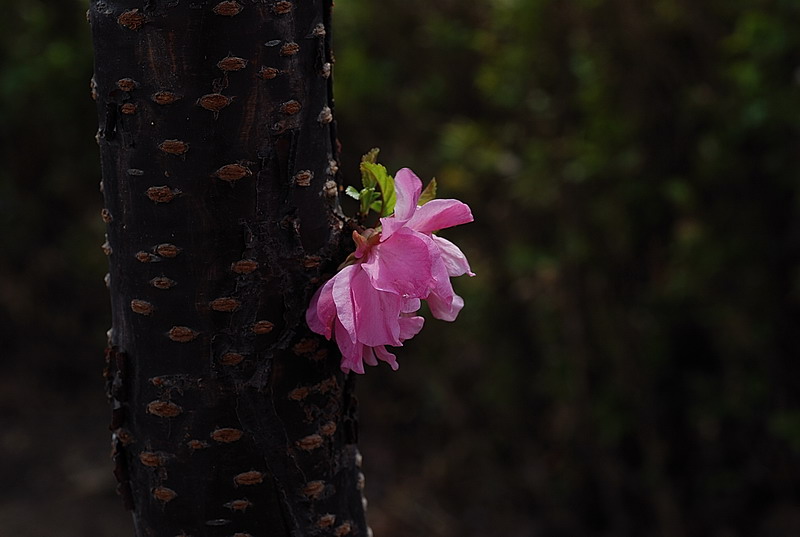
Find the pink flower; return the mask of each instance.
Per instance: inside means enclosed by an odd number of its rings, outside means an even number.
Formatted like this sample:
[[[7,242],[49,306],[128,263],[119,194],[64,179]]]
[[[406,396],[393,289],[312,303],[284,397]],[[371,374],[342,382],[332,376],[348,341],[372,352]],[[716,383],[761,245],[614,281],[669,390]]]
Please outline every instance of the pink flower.
[[[394,178],[397,200],[394,214],[381,219],[382,231],[369,230],[363,235],[353,232],[357,248],[353,256],[355,262],[345,267],[315,293],[306,315],[308,325],[313,331],[336,341],[343,355],[341,366],[343,370],[364,373],[364,363],[377,366],[377,360],[387,361],[394,370],[398,367],[396,357],[386,350],[386,345],[398,346],[421,331],[424,319],[416,315],[421,299],[426,299],[435,318],[454,321],[465,303],[452,289],[450,277],[466,274],[473,275],[462,251],[451,242],[433,235],[434,231],[473,221],[469,206],[457,200],[433,200],[422,206],[416,206],[423,186],[419,179],[410,169],[401,169]]]

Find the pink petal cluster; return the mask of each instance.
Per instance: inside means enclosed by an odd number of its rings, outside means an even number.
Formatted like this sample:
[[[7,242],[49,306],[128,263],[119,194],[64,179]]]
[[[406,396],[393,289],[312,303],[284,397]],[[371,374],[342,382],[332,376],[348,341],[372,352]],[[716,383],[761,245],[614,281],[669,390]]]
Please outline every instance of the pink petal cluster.
[[[426,300],[434,317],[449,321],[454,321],[465,302],[454,292],[449,278],[466,274],[473,276],[466,258],[457,246],[443,238],[433,235],[434,231],[473,221],[470,208],[460,201],[451,199],[432,200],[421,206],[417,205],[422,189],[422,182],[411,170],[404,168],[397,172],[394,183],[397,197],[394,215],[381,218],[381,231],[369,230],[362,235],[354,231],[353,237],[357,247],[353,257],[355,262],[345,267],[316,292],[306,313],[307,323],[313,331],[337,342],[342,354],[341,369],[346,372],[364,373],[364,364],[375,365],[381,360],[389,363],[395,371],[398,367],[396,357],[386,349],[386,345],[397,346],[416,335],[422,328],[424,319],[416,314],[422,299]]]

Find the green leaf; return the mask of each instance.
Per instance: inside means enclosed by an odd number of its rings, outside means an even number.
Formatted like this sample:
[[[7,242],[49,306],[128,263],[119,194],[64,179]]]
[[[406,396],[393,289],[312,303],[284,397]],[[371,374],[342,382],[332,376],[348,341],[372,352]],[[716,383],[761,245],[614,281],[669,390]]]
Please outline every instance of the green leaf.
[[[437,192],[437,187],[436,180],[434,177],[428,184],[422,192],[418,200],[417,205],[421,206],[430,201],[436,198]]]
[[[362,165],[361,169],[362,183],[365,188],[374,188],[376,184],[375,178],[366,171]],[[367,163],[376,164],[378,154],[380,150],[378,148],[374,148],[362,156],[361,163]]]
[[[387,216],[393,213],[396,201],[396,195],[394,185],[394,179],[388,173],[385,167],[382,165],[365,161],[360,164],[362,174],[366,173],[370,177],[370,181],[374,181],[378,186],[382,194],[383,201],[383,205],[380,212],[380,216]]]
[[[361,196],[361,193],[356,189],[352,186],[348,186],[346,190],[345,191],[346,194],[352,198],[358,200],[360,200]]]
[[[372,148],[370,151],[363,155],[361,161],[364,162],[377,163],[377,157],[380,151],[380,148]]]
[[[380,193],[376,192],[374,188],[365,188],[359,193],[360,205],[360,214],[365,215],[369,212],[371,205],[380,197]]]

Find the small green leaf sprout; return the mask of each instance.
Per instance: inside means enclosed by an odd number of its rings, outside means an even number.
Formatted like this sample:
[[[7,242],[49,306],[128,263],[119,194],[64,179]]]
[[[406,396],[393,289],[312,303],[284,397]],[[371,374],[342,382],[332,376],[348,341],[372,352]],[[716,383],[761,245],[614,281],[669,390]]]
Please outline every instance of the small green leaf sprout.
[[[362,156],[360,168],[363,189],[359,190],[352,186],[348,186],[345,193],[352,198],[359,201],[359,216],[362,218],[366,217],[370,210],[375,211],[381,217],[387,217],[393,214],[397,198],[395,190],[394,178],[388,173],[385,167],[377,162],[379,148],[374,148]],[[423,205],[436,197],[436,182],[433,178],[430,183],[426,186],[419,199],[418,204]]]

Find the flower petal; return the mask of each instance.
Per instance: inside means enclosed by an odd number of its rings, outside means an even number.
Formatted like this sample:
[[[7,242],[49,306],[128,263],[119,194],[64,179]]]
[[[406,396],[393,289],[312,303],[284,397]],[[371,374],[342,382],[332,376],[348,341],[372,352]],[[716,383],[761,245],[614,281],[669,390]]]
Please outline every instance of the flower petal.
[[[403,299],[398,295],[394,293],[379,291],[371,284],[369,276],[359,268],[351,280],[351,295],[354,308],[355,322],[355,332],[358,342],[371,346],[390,344],[395,345],[400,345],[400,331],[399,320]]]
[[[399,367],[395,355],[387,351],[384,346],[379,346],[374,348],[375,353],[379,359],[390,364],[391,368],[396,371]]]
[[[333,277],[332,297],[336,307],[336,316],[343,327],[349,335],[349,337],[354,344],[357,341],[356,332],[356,320],[355,307],[353,301],[351,289],[351,281],[356,274],[361,271],[361,266],[357,264],[348,266],[343,269]],[[338,329],[337,331],[337,341],[339,338]]]
[[[373,366],[377,366],[378,362],[374,352],[374,348],[369,346],[363,345],[363,361],[368,365]]]
[[[340,366],[343,372],[353,371],[362,374],[364,373],[364,366],[362,360],[363,351],[362,349],[363,345],[352,341],[349,334],[343,325],[338,320],[335,324],[335,339],[342,354],[342,360]]]
[[[401,309],[401,313],[414,313],[420,309],[421,303],[419,298],[410,298],[405,300]]]
[[[325,337],[329,340],[331,339],[334,320],[336,316],[336,307],[333,298],[332,292],[334,281],[332,278],[316,291],[306,312],[306,320],[309,327],[312,331]]]
[[[450,299],[441,296],[435,293],[431,293],[427,298],[428,304],[432,313],[436,318],[447,321],[453,321],[457,318],[458,314],[464,305],[463,299],[454,293]]]
[[[424,323],[424,318],[420,316],[401,316],[399,320],[400,334],[400,340],[403,341],[410,339],[420,332]]]
[[[380,218],[382,231],[381,232],[381,241],[387,240],[391,236],[398,230],[402,228],[408,222],[396,218],[393,216],[388,217]]]
[[[471,271],[468,261],[462,251],[454,243],[433,234],[432,238],[440,250],[442,259],[444,262],[449,276],[453,277],[468,274],[472,276],[476,275]]]
[[[447,265],[436,242],[431,238],[429,245],[433,259],[431,272],[433,279],[432,291],[449,304],[454,294],[449,274]]]
[[[417,205],[416,205],[421,193],[422,187],[422,182],[409,168],[403,168],[396,173],[395,178],[395,183],[396,201],[394,213],[388,217],[381,218],[382,232],[382,241],[386,240],[407,223],[415,213]]]
[[[437,199],[431,201],[417,209],[406,225],[413,230],[423,233],[430,233],[434,231],[455,226],[473,221],[473,217],[469,206],[457,200],[451,199]]]
[[[433,252],[439,252],[427,236],[404,229],[395,234],[388,240],[374,247],[368,261],[361,265],[369,277],[373,287],[380,290],[398,294],[404,298],[425,297],[433,286],[431,269],[433,261],[432,251],[429,245],[433,245]]]
[[[400,220],[406,221],[414,215],[422,189],[422,182],[413,171],[407,168],[403,168],[398,171],[395,176],[395,188],[397,199],[395,207],[394,216]]]
[[[440,255],[435,261],[433,269],[433,274],[435,282],[435,287],[426,298],[432,313],[437,318],[452,321],[457,314],[460,307],[454,312],[453,305],[455,294],[453,290],[451,281],[448,274],[446,264]],[[438,248],[432,240],[433,248]]]

